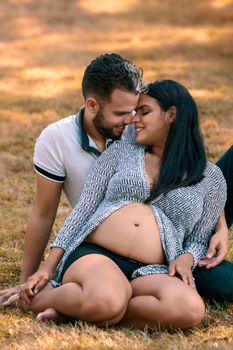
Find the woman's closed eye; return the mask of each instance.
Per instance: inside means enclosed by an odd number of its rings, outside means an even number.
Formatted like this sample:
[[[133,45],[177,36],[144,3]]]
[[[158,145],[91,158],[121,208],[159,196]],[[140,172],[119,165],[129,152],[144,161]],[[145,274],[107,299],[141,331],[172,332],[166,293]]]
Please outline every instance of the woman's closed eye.
[[[143,111],[140,113],[144,116],[150,113],[150,111]]]
[[[150,110],[149,109],[139,108],[136,110],[137,113],[143,116],[149,114],[150,112]]]

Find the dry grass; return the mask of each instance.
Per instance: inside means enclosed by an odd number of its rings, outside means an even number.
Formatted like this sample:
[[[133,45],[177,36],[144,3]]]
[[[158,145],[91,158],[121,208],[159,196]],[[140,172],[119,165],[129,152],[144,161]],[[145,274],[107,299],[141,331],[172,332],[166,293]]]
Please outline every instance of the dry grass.
[[[209,156],[214,162],[233,142],[233,87],[232,82],[233,60],[233,2],[229,0],[151,0],[105,1],[77,0],[61,1],[4,0],[0,5],[0,123],[1,135],[0,144],[1,178],[0,211],[1,228],[0,237],[0,281],[1,287],[14,284],[18,281],[26,219],[33,201],[35,188],[32,161],[33,148],[35,139],[45,125],[52,121],[77,111],[82,102],[80,91],[80,80],[84,69],[91,59],[103,52],[111,52],[116,51],[132,59],[144,68],[145,80],[168,77],[180,81],[191,90],[198,103],[201,114],[201,123]],[[14,310],[2,310],[0,317],[0,349],[114,349],[233,349],[233,330],[232,305],[211,305],[205,320],[200,328],[192,331],[171,333],[155,333],[117,329],[113,328],[105,330],[82,324],[59,326],[48,324],[38,325],[34,320],[34,315],[26,315]],[[67,203],[63,198],[54,229],[54,233],[62,223],[69,210]],[[233,261],[233,245],[231,240],[229,258]]]

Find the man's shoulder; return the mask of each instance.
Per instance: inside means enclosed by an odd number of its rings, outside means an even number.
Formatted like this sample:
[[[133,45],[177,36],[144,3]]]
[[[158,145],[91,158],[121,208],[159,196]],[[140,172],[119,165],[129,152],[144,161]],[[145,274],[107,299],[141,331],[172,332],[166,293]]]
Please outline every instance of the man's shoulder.
[[[76,123],[76,119],[77,115],[71,115],[53,122],[48,125],[44,130],[53,130],[57,129],[58,130],[62,130],[68,128],[75,128],[77,124]]]
[[[76,135],[78,127],[76,121],[76,115],[71,115],[69,116],[53,122],[43,129],[38,139],[47,138],[51,138],[55,137],[56,138],[63,137],[67,137],[67,135],[71,135],[75,133]]]

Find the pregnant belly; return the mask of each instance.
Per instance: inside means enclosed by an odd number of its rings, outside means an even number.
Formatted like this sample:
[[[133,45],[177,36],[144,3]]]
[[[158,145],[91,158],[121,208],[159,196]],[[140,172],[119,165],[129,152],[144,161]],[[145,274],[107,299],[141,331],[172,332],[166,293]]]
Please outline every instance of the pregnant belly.
[[[87,237],[85,241],[93,242],[116,253],[145,263],[151,264],[156,263],[160,264],[165,263],[165,258],[161,242],[160,235],[157,224],[151,209],[148,205],[141,203],[133,203],[119,209],[112,214]]]

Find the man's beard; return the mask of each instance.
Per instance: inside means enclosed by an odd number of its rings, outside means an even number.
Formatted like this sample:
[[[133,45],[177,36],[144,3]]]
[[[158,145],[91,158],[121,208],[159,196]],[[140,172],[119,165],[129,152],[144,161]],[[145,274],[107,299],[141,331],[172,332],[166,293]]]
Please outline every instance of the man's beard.
[[[115,135],[113,131],[113,127],[106,127],[104,124],[104,117],[101,110],[100,111],[99,110],[93,120],[93,123],[97,131],[101,134],[108,139],[109,138],[114,140],[118,140],[121,138],[122,134],[118,135]]]

